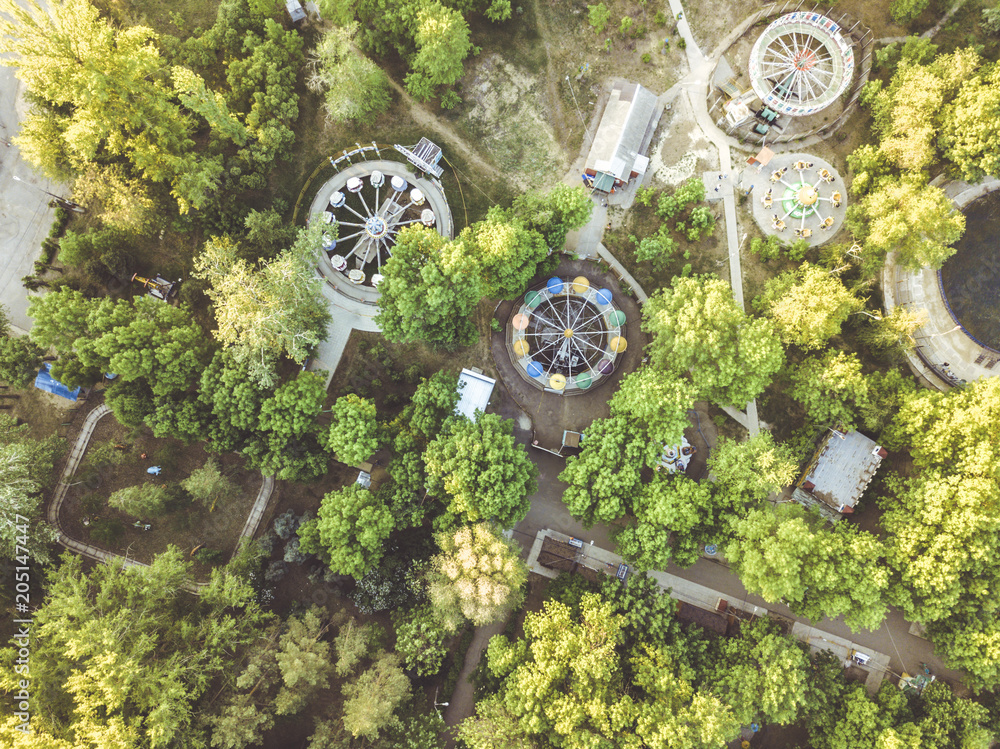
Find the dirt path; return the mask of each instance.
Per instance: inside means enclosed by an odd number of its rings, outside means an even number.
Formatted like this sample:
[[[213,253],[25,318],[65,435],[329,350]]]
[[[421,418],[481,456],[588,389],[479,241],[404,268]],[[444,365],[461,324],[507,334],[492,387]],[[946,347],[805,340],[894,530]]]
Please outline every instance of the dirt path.
[[[407,107],[415,123],[432,131],[439,135],[467,161],[471,167],[496,179],[503,179],[503,176],[496,167],[482,159],[468,143],[464,137],[447,122],[431,114],[411,97],[405,89],[395,81],[390,79],[390,84],[400,96]]]

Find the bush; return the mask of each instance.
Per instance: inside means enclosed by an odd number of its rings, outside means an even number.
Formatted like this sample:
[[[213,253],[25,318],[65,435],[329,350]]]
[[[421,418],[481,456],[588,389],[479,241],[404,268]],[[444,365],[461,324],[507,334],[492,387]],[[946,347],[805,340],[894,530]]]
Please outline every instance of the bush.
[[[171,498],[164,486],[148,483],[127,487],[117,491],[110,496],[107,504],[137,518],[162,515],[166,512],[168,502]]]
[[[648,53],[643,53],[641,56],[641,60],[642,62],[647,64],[651,62],[652,57],[651,57],[650,53],[646,52]]]
[[[686,42],[684,38],[680,37],[677,42],[678,46],[682,50],[686,48]]]
[[[606,28],[610,19],[610,11],[604,2],[594,5],[588,6],[588,21],[598,35],[602,34]]]
[[[224,557],[224,553],[220,550],[207,548],[203,547],[194,554],[195,559],[205,564],[216,564],[222,561]]]
[[[653,22],[655,26],[660,27],[665,27],[667,20],[665,14],[661,11],[657,11],[654,17]]]
[[[290,509],[276,518],[274,522],[274,529],[280,539],[284,541],[288,541],[298,529],[302,522],[302,518],[295,515],[294,511]]]

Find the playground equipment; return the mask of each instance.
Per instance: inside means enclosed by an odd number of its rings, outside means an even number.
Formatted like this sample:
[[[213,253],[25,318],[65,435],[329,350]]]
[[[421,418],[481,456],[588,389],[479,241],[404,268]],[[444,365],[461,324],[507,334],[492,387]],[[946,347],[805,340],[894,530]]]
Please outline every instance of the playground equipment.
[[[749,71],[752,87],[765,105],[776,112],[794,117],[815,114],[830,105],[846,90],[852,78],[855,64],[853,46],[842,34],[838,24],[819,13],[798,11],[779,17],[767,27],[754,44],[750,54]]]
[[[132,282],[139,282],[146,288],[149,295],[154,297],[163,301],[167,301],[177,293],[177,288],[181,282],[181,278],[174,282],[170,282],[158,275],[153,279],[142,277],[135,273],[130,280]]]

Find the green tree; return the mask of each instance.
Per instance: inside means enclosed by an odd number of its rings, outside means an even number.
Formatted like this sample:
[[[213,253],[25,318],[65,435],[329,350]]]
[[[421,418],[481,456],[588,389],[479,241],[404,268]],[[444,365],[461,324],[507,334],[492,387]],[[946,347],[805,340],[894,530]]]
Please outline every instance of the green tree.
[[[370,400],[361,398],[353,394],[347,394],[337,399],[332,409],[333,419],[326,437],[326,446],[340,461],[348,465],[355,465],[372,456],[378,448],[378,436],[375,404]]]
[[[911,21],[921,14],[928,6],[930,0],[892,0],[891,12],[893,17],[896,21],[905,23]]]
[[[59,567],[52,571],[45,600],[34,616],[31,668],[33,682],[40,687],[31,695],[38,712],[31,723],[41,745],[58,746],[57,741],[45,742],[46,736],[73,736],[72,746],[131,747],[205,746],[208,738],[194,716],[199,699],[232,668],[233,654],[256,642],[271,616],[260,611],[253,588],[223,571],[214,571],[209,585],[196,597],[182,593],[181,586],[189,582],[190,567],[179,550],[171,546],[147,567],[125,568],[120,560],[84,571],[81,557],[65,554]]]
[[[609,8],[602,2],[596,5],[588,5],[588,21],[598,35],[603,34],[610,19],[611,14]]]
[[[186,478],[180,482],[181,486],[196,500],[214,510],[215,506],[219,500],[225,502],[235,497],[240,488],[230,479],[221,473],[217,463],[210,458],[201,468],[196,469]]]
[[[868,383],[861,371],[861,364],[856,355],[831,350],[822,355],[809,357],[792,371],[789,394],[804,407],[811,422],[818,425],[838,426],[850,431],[857,426],[859,412],[868,400]]]
[[[417,11],[414,38],[417,51],[410,61],[411,71],[406,77],[406,87],[413,96],[421,101],[433,97],[438,86],[449,86],[459,79],[463,72],[463,62],[472,49],[467,22],[458,10],[447,7],[436,0],[430,0]]]
[[[743,441],[720,438],[708,461],[709,470],[715,476],[719,491],[729,494],[738,504],[752,507],[762,504],[772,493],[792,483],[798,467],[798,462],[790,449],[784,444],[775,442],[771,433],[762,430],[758,435]]]
[[[682,566],[689,566],[697,561],[704,545],[717,540],[723,508],[716,506],[717,499],[709,482],[699,483],[682,475],[659,477],[644,485],[632,504],[636,522],[617,533],[615,541],[621,555],[642,569],[662,570],[672,561]]]
[[[85,0],[72,0],[52,9],[33,3],[23,5],[6,1],[0,8],[5,17],[0,25],[0,51],[4,52],[4,64],[16,66],[35,104],[18,138],[27,159],[55,179],[82,172],[89,164],[110,159],[124,159],[149,181],[168,183],[182,213],[205,205],[211,187],[197,177],[212,178],[217,163],[202,158],[193,150],[193,122],[176,101],[174,93],[158,73],[165,66],[156,46],[157,34],[142,25],[118,31]]]
[[[303,523],[299,528],[300,548],[303,552],[318,554],[336,574],[349,575],[359,579],[382,559],[384,542],[394,528],[394,518],[390,509],[373,493],[357,484],[352,484],[342,489],[330,492],[324,496],[316,519]]]
[[[41,365],[44,352],[38,344],[26,335],[13,335],[9,319],[9,311],[5,305],[0,305],[0,379],[17,388],[25,388],[31,384]]]
[[[35,562],[45,562],[50,558],[46,545],[54,540],[56,534],[43,519],[43,504],[39,492],[42,486],[36,474],[38,466],[36,462],[37,451],[33,449],[32,441],[15,437],[8,428],[13,427],[13,419],[4,415],[0,417],[0,426],[5,426],[7,432],[0,447],[0,528],[4,534],[0,542],[0,557],[12,560],[24,554],[25,548]],[[47,465],[51,472],[52,466],[51,459]]]
[[[206,243],[203,253],[195,259],[195,276],[207,280],[212,288],[207,292],[214,304],[218,327],[214,334],[226,347],[232,347],[235,359],[244,364],[258,385],[265,388],[273,387],[277,380],[275,364],[278,357],[285,356],[302,365],[314,347],[326,338],[330,316],[321,293],[321,282],[314,269],[323,226],[318,221],[311,226],[303,229],[290,249],[283,251],[272,261],[263,261],[257,270],[239,257],[237,245],[227,237],[217,237]]]
[[[207,438],[215,451],[220,452],[238,450],[258,428],[261,406],[270,393],[258,387],[250,376],[246,365],[237,361],[230,350],[224,349],[216,352],[206,368],[202,371],[198,391],[198,398],[211,412],[212,418],[208,420]]]
[[[697,396],[696,388],[691,382],[671,373],[649,367],[644,367],[626,376],[610,402],[611,415],[637,421],[648,433],[650,438],[664,445],[676,445],[680,443],[685,429],[690,426],[688,410],[692,408]]]
[[[354,47],[354,38],[357,32],[356,23],[341,27],[333,27],[325,32],[316,46],[310,59],[311,71],[307,84],[311,90],[322,96],[328,123],[352,122],[371,125],[391,104],[389,79],[383,70]]]
[[[431,676],[439,672],[444,659],[448,652],[444,644],[451,633],[443,623],[431,605],[425,605],[406,611],[398,609],[392,615],[396,636],[395,651],[403,658],[406,669],[415,670],[419,676]]]
[[[898,263],[914,271],[926,266],[937,269],[956,251],[952,245],[960,239],[965,230],[965,218],[943,191],[925,182],[922,178],[907,176],[898,180],[885,179],[857,204],[859,213],[868,221],[864,244],[880,253],[896,252]]]
[[[795,612],[816,621],[824,617],[835,618],[841,615],[852,629],[880,627],[887,611],[885,596],[890,581],[885,562],[885,549],[876,537],[866,532],[855,531],[851,525],[840,523],[832,531],[825,528],[825,520],[808,517],[798,505],[785,507],[779,512],[757,508],[735,523],[733,539],[725,547],[726,556],[748,589],[770,602],[784,601]]]
[[[622,417],[613,417],[608,419],[596,419],[587,429],[582,442],[580,455],[569,457],[559,479],[569,485],[563,495],[563,500],[572,515],[590,528],[595,522],[613,522],[629,512],[633,498],[639,493],[641,485],[641,472],[644,467],[652,468],[658,463],[662,452],[662,445],[652,442],[638,425]]]
[[[821,267],[805,263],[796,270],[788,271],[768,281],[762,294],[753,301],[754,307],[774,320],[775,326],[784,343],[797,345],[806,350],[820,348],[831,338],[839,334],[842,325],[851,313],[861,308],[861,302],[836,277]]]
[[[516,442],[513,435],[513,422],[494,414],[480,414],[476,420],[456,419],[447,422],[441,434],[428,445],[423,457],[426,464],[428,493],[445,501],[448,513],[466,522],[485,520],[495,521],[502,528],[512,528],[525,517],[529,508],[528,496],[536,491],[538,470],[530,460],[524,447]]]
[[[312,481],[323,473],[328,463],[328,456],[319,443],[320,429],[315,419],[321,411],[326,397],[325,377],[321,372],[302,372],[277,389],[271,398],[261,404],[258,425],[262,434],[244,450],[252,464],[264,473],[285,480]]]
[[[997,123],[1000,118],[1000,69],[994,64],[981,74],[964,82],[956,97],[945,105],[943,115],[943,127],[940,133],[939,142],[944,155],[965,181],[975,182],[987,176],[1000,175],[1000,127]]]
[[[692,378],[703,395],[723,405],[743,406],[763,391],[783,362],[783,351],[770,321],[748,318],[736,304],[729,285],[717,278],[704,276],[674,279],[673,287],[655,292],[643,308],[642,329],[653,336],[648,353],[654,366],[678,374],[691,371]]]
[[[476,715],[468,718],[458,725],[457,736],[470,749],[537,749],[537,745],[530,737],[516,714],[507,709],[502,698],[496,694],[476,701],[475,707]]]
[[[411,225],[398,234],[391,259],[383,266],[383,279],[379,286],[379,311],[376,321],[385,336],[394,342],[409,342],[421,340],[447,347],[470,345],[478,335],[470,317],[483,295],[473,259],[464,252],[464,242],[458,240],[449,242],[434,230]]]
[[[434,613],[449,631],[455,631],[466,618],[477,627],[500,621],[524,599],[523,587],[527,579],[527,568],[520,559],[520,551],[516,544],[498,535],[486,522],[468,526],[462,526],[454,531],[443,531],[435,536],[441,552],[432,558],[426,574],[427,594]]]
[[[564,247],[568,232],[582,227],[590,220],[594,204],[589,195],[582,187],[574,187],[560,183],[545,193],[535,190],[528,191],[515,198],[512,208],[513,214],[524,221],[527,228],[540,232],[544,238],[549,249],[553,251],[561,251]]]
[[[343,726],[356,738],[362,736],[374,742],[381,732],[394,725],[398,720],[394,713],[410,694],[410,682],[400,666],[399,655],[383,653],[370,668],[363,672],[354,680],[345,684],[342,689],[345,699],[343,710]]]
[[[282,679],[282,686],[275,699],[275,712],[279,715],[295,714],[304,709],[319,691],[327,688],[334,668],[330,660],[330,644],[321,639],[328,630],[329,624],[324,610],[314,606],[298,616],[291,616],[286,623],[286,628],[280,639],[276,660]]]
[[[146,382],[141,380],[131,381],[118,380],[105,390],[105,402],[111,409],[117,421],[124,426],[134,428],[141,426],[147,418],[155,412],[157,404],[154,395]]]
[[[522,221],[507,211],[495,206],[489,210],[485,219],[463,230],[462,239],[468,252],[474,255],[483,284],[484,294],[489,297],[511,299],[521,294],[536,274],[539,263],[547,257],[548,248],[544,239],[539,232],[527,229]]]
[[[109,505],[135,517],[141,518],[162,515],[166,510],[170,497],[164,486],[147,483],[123,488],[113,493],[108,500]]]

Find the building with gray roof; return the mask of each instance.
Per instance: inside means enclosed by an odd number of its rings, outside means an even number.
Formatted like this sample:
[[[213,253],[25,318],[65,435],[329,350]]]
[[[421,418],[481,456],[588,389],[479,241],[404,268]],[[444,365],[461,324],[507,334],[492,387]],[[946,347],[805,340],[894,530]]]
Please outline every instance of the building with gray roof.
[[[888,454],[886,450],[867,437],[856,431],[846,433],[830,429],[822,441],[803,473],[792,494],[792,498],[804,505],[815,508],[828,519],[836,521],[844,514],[853,513],[855,505],[871,481],[881,462]]]
[[[639,84],[620,81],[614,84],[592,144],[585,166],[585,174],[593,178],[593,189],[607,192],[645,174],[649,160],[644,154],[648,148],[658,120],[658,104],[657,97]]]

